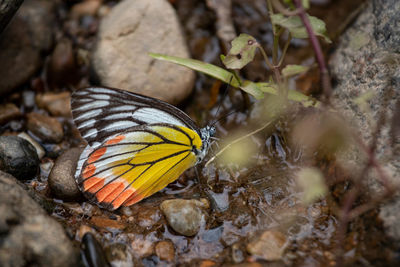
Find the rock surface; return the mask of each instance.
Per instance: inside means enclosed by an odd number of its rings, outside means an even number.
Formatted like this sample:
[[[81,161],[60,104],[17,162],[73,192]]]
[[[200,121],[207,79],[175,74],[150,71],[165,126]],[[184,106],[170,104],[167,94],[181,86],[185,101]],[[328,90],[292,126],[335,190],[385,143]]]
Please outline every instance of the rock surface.
[[[188,49],[183,38],[175,11],[166,0],[139,0],[133,1],[125,0],[116,5],[101,23],[97,44],[92,59],[93,69],[102,85],[119,88],[161,99],[174,104],[178,103],[190,94],[194,81],[194,74],[192,70],[170,63],[164,62],[151,58],[148,53],[159,53],[181,57],[189,57]]]
[[[22,180],[29,179],[33,177],[37,174],[39,166],[39,159],[36,150],[33,145],[24,139],[19,137],[13,136],[0,136],[0,170],[2,170],[13,175],[17,178]]]
[[[27,128],[34,134],[44,142],[54,143],[58,143],[62,141],[64,133],[63,132],[63,128],[61,124],[57,119],[44,115],[36,113],[29,113],[27,116]]]
[[[205,223],[205,216],[204,209],[208,209],[208,205],[201,201],[197,200],[172,199],[174,200],[167,200],[162,202],[160,207],[167,219],[168,223],[174,230],[180,234],[187,236],[192,236],[196,234],[199,230],[202,224]]]
[[[48,180],[51,191],[54,196],[63,200],[69,201],[73,200],[77,200],[81,197],[81,193],[77,185],[74,177],[78,160],[82,150],[81,148],[73,148],[66,151],[61,155],[57,159],[49,175]]]
[[[0,230],[1,234],[0,241],[0,265],[5,267],[12,266],[76,266],[79,253],[73,247],[71,242],[67,237],[61,225],[47,215],[45,211],[36,203],[11,175],[0,172]]]
[[[390,131],[390,125],[393,121],[396,107],[396,102],[399,103],[400,95],[400,55],[399,51],[400,43],[398,21],[399,23],[400,3],[396,0],[385,1],[375,0],[363,12],[356,21],[341,38],[341,42],[334,54],[330,63],[333,76],[337,78],[337,85],[334,89],[332,99],[335,106],[345,114],[366,144],[370,144],[377,124],[380,120],[380,111],[385,110],[388,115],[380,135],[377,140],[376,157],[382,164],[387,175],[391,177],[393,183],[400,184],[400,157],[393,156],[400,152],[399,135],[392,141]],[[395,200],[382,206],[380,216],[385,226],[387,235],[400,242],[400,196]],[[365,155],[356,149],[352,149],[342,159],[353,172],[355,167],[365,164]],[[368,184],[373,194],[378,194],[382,192],[382,187],[375,172],[370,172]],[[368,103],[367,109],[363,109],[360,105],[356,105],[354,101],[356,97],[368,94],[373,94]]]
[[[26,0],[22,5],[0,37],[0,63],[1,61],[0,70],[0,96],[9,93],[15,88],[26,82],[32,75],[36,73],[43,63],[41,53],[47,51],[51,48],[53,41],[53,31],[54,19],[53,5],[52,1],[38,0]]]

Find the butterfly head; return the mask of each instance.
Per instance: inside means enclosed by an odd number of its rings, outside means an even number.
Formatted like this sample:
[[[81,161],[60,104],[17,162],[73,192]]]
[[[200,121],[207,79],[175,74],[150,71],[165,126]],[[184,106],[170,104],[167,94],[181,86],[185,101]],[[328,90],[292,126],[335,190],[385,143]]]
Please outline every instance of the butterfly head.
[[[202,146],[200,150],[196,149],[195,153],[197,157],[197,162],[195,163],[199,163],[203,160],[207,153],[211,143],[210,138],[215,134],[216,130],[214,126],[209,126],[209,125],[205,127],[201,129],[200,130],[200,135],[202,142]]]

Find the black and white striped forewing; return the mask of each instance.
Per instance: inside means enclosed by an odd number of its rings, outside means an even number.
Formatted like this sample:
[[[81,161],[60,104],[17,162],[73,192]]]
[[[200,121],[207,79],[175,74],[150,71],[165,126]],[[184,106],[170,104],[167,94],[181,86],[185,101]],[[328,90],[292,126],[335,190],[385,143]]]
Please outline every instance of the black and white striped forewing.
[[[140,125],[163,123],[187,127],[199,133],[199,129],[188,115],[174,106],[160,100],[153,98],[118,89],[99,87],[89,87],[73,92],[71,100],[71,108],[74,121],[82,137],[91,145],[95,142],[102,142],[107,138],[117,133],[125,131],[130,128]]]

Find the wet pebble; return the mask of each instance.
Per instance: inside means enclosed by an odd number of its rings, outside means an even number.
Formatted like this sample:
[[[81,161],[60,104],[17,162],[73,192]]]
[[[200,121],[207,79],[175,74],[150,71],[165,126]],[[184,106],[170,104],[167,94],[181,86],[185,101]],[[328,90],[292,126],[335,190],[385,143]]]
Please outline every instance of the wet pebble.
[[[82,259],[85,264],[85,266],[110,266],[104,254],[102,247],[93,234],[89,232],[88,232],[83,236],[81,244],[81,253]]]
[[[205,214],[204,210],[209,208],[208,202],[196,200],[172,199],[174,200],[167,200],[162,202],[160,207],[162,211],[167,219],[168,223],[174,230],[180,234],[187,236],[192,236],[196,234],[199,230],[201,225],[205,219]]]
[[[95,216],[91,218],[90,222],[95,226],[98,228],[107,228],[122,229],[126,228],[126,225],[123,223],[119,221],[106,218],[99,216]]]
[[[44,115],[36,113],[29,113],[27,116],[27,128],[34,134],[44,142],[54,143],[58,143],[62,141],[64,133],[63,132],[63,128],[61,124],[57,119]]]
[[[53,51],[47,68],[47,74],[49,86],[52,88],[62,88],[66,84],[73,85],[77,83],[79,76],[77,70],[76,58],[74,52],[72,41],[67,38],[62,38],[57,42],[56,46]]]
[[[70,100],[70,92],[54,93],[52,93],[48,92],[50,93],[38,94],[36,97],[36,102],[39,107],[44,109],[48,111],[51,115],[56,116],[70,117],[71,115]]]
[[[175,255],[175,251],[173,243],[170,241],[161,241],[157,243],[155,247],[155,252],[156,254],[161,260],[170,262],[174,260]]]
[[[101,0],[93,0],[89,1],[84,1],[73,5],[73,6],[71,9],[71,17],[76,18],[83,17],[81,16],[87,15],[94,16],[100,7],[102,2]]]
[[[267,230],[251,242],[247,244],[247,251],[254,256],[270,261],[274,261],[282,259],[284,251],[288,244],[287,240],[284,234],[278,231],[272,230]]]
[[[81,148],[73,148],[66,151],[61,155],[57,159],[49,175],[48,180],[51,191],[54,196],[60,199],[68,201],[80,199],[81,193],[77,185],[74,177],[78,160],[82,150]]]
[[[8,104],[4,104],[0,105],[0,124],[4,124],[8,122],[21,116],[21,113],[16,105],[11,103],[6,103]]]
[[[133,258],[128,248],[125,244],[119,243],[115,243],[105,248],[106,257],[109,262],[110,262],[111,266],[125,267],[129,267],[134,266],[133,259]]]
[[[22,94],[23,104],[28,110],[32,110],[35,104],[35,92],[34,92],[30,90],[25,90]]]
[[[39,159],[42,159],[45,154],[45,151],[43,147],[36,141],[30,136],[24,132],[21,133],[17,136],[26,140],[32,145],[34,146],[38,155]]]
[[[141,258],[151,256],[154,252],[154,243],[151,237],[149,236],[135,235],[134,239],[131,244],[131,247],[137,257]]]
[[[28,141],[19,137],[15,136],[0,136],[0,169],[6,172],[11,174],[17,178],[22,180],[29,179],[36,175],[38,171],[39,165],[39,159],[35,149]]]

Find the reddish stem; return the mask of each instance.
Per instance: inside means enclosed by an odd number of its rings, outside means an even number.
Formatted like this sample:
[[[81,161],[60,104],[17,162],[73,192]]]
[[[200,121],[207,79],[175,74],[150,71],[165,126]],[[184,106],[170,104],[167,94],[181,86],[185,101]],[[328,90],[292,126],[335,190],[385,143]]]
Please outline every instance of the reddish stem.
[[[314,50],[316,59],[321,73],[321,78],[323,90],[325,97],[325,103],[328,104],[330,96],[332,91],[329,73],[326,65],[321,47],[317,38],[312,29],[311,23],[310,22],[300,0],[293,0],[299,13],[299,17],[300,17],[305,27],[309,37],[311,43]]]

